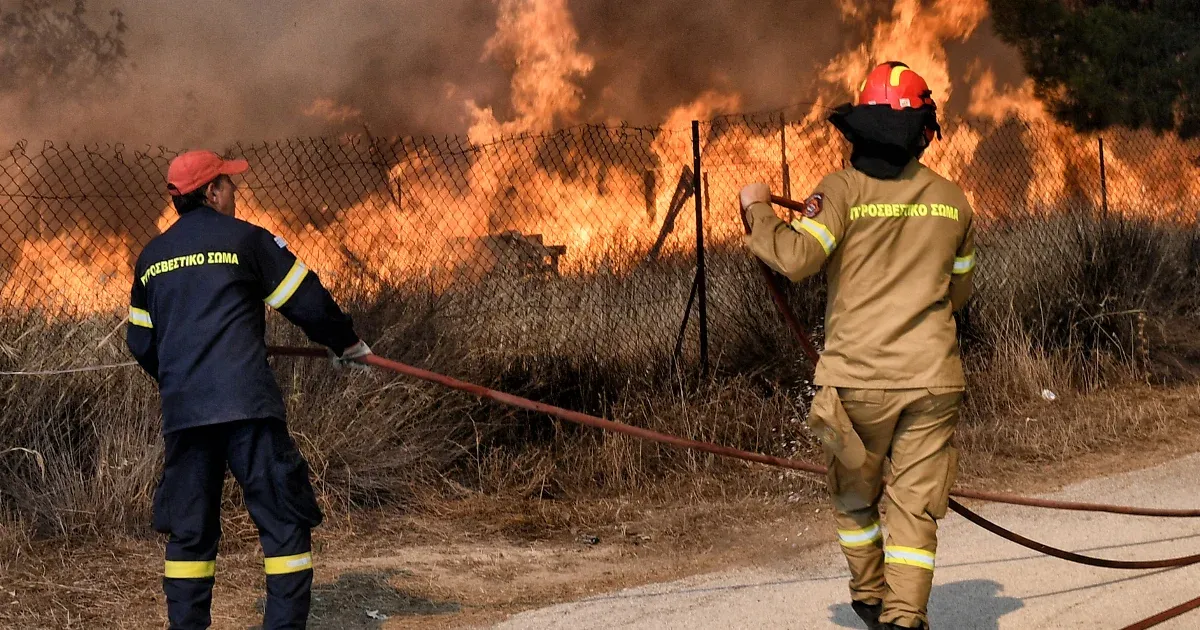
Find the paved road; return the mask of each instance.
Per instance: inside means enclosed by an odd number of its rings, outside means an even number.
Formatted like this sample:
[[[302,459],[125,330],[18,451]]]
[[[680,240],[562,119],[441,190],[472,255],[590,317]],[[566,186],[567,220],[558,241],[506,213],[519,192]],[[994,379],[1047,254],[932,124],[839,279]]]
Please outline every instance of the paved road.
[[[943,520],[930,619],[937,630],[1029,630],[1075,628],[1116,629],[1200,595],[1200,566],[1166,571],[1121,571],[1084,567],[1037,555],[983,531],[956,515]],[[836,545],[832,543],[782,566],[716,574],[622,591],[517,615],[495,627],[503,629],[568,628],[572,630],[600,629],[745,628],[830,629],[864,627],[846,603],[848,574]],[[1184,519],[1154,519],[1096,514],[1053,512],[1008,506],[987,506],[982,513],[1015,530],[1058,547],[1115,559],[1150,559],[1200,553],[1200,521]],[[1200,454],[1151,469],[1085,482],[1048,496],[1054,498],[1165,507],[1200,506]],[[1200,610],[1158,627],[1164,630],[1200,629]]]

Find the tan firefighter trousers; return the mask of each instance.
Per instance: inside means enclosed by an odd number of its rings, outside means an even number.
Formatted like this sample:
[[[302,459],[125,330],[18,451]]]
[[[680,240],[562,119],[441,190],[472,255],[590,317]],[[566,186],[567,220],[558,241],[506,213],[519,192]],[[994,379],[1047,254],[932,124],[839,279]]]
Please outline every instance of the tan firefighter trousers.
[[[830,467],[828,481],[834,502],[839,539],[852,575],[850,586],[852,599],[870,604],[882,602],[884,609],[879,621],[907,627],[928,626],[927,607],[933,580],[937,542],[937,521],[946,515],[949,494],[957,473],[958,452],[950,443],[958,421],[962,394],[961,388],[887,390],[837,389],[838,396],[867,452],[861,470],[849,470],[838,460],[828,456]],[[891,480],[884,490],[883,477],[885,460],[890,460]],[[882,521],[880,517],[880,501],[884,501]]]

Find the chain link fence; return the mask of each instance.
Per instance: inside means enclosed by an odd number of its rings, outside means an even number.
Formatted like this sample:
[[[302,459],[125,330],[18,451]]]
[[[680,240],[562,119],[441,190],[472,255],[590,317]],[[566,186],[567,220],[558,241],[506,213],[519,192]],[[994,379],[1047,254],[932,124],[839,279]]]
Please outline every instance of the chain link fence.
[[[736,197],[743,184],[763,180],[788,196],[805,198],[824,175],[847,166],[848,147],[819,112],[774,112],[716,118],[689,130],[585,125],[542,135],[520,135],[475,145],[461,138],[374,138],[367,134],[232,146],[224,154],[249,159],[252,167],[239,184],[239,216],[284,237],[336,292],[358,289],[356,295],[435,296],[443,317],[456,322],[475,346],[503,357],[593,357],[650,367],[700,360],[700,322],[706,323],[714,361],[726,360],[747,348],[782,342],[762,336],[751,323],[769,317],[771,307],[742,244]],[[981,257],[979,291],[999,291],[1029,272],[1053,269],[1084,222],[1106,213],[1194,224],[1200,175],[1200,145],[1145,133],[1121,131],[1094,138],[1015,118],[999,122],[952,121],[922,161],[964,187],[977,211]],[[57,318],[123,314],[136,257],[148,241],[170,227],[176,217],[165,190],[165,174],[173,149],[21,143],[0,156],[0,295],[7,312],[33,310]],[[819,321],[819,282],[797,287],[803,318]],[[702,220],[705,260],[704,283],[697,282],[697,217]],[[694,151],[698,139],[701,156],[697,172]]]

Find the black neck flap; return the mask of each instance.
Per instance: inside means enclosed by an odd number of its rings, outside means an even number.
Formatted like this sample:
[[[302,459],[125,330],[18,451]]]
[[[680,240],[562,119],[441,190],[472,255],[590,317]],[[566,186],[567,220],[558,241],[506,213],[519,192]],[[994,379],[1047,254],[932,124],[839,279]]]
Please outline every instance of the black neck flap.
[[[912,159],[919,158],[927,145],[924,134],[926,129],[933,129],[940,140],[941,132],[934,108],[894,110],[889,105],[867,105],[853,106],[848,103],[835,109],[828,119],[846,138],[852,145],[851,163],[857,169],[871,177],[879,179],[897,179]]]

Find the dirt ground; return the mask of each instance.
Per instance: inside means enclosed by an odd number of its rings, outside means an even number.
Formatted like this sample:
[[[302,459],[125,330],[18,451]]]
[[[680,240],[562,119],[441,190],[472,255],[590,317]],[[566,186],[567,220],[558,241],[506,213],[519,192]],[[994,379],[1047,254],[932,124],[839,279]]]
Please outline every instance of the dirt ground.
[[[788,559],[833,539],[826,504],[810,497],[819,496],[817,481],[790,479],[784,492],[724,499],[712,483],[675,487],[660,493],[668,499],[553,501],[480,496],[428,504],[412,512],[364,512],[328,523],[315,534],[317,561],[311,629],[467,628],[490,624],[520,611],[620,588]],[[166,626],[160,585],[162,541],[155,537],[33,544],[26,557],[10,559],[9,570],[0,575],[0,628],[141,628]],[[1165,392],[1162,403],[1179,409],[1179,430],[1169,439],[1139,444],[1114,444],[1094,453],[1061,461],[1032,464],[989,460],[968,466],[962,485],[1020,492],[1047,492],[1074,481],[1136,469],[1200,451],[1200,423],[1192,412],[1196,391]],[[214,628],[253,628],[260,613],[263,581],[254,530],[243,514],[227,522],[214,598]],[[1137,503],[1137,497],[1112,497],[1117,502]],[[773,474],[747,468],[749,474]]]

